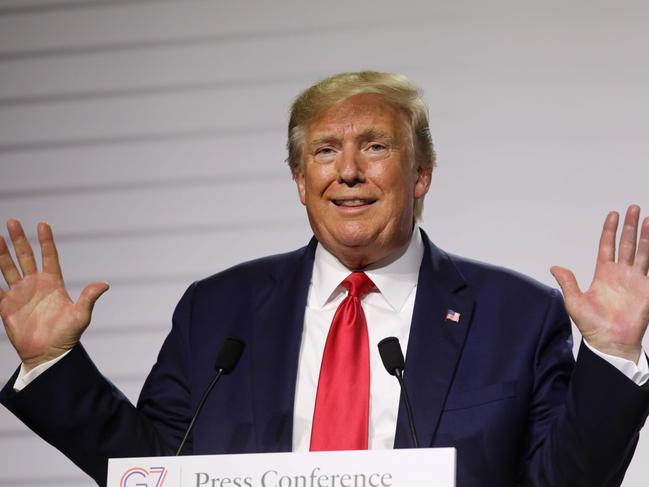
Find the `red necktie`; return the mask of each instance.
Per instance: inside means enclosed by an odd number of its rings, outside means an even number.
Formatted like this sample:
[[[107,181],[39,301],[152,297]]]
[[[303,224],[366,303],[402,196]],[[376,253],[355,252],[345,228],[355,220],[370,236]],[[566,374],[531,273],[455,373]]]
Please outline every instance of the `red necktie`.
[[[313,419],[310,447],[310,451],[347,450],[368,449],[369,388],[369,350],[367,324],[361,304],[361,298],[376,286],[364,272],[353,272],[340,284],[348,290],[348,294],[337,309],[327,336],[320,372]]]

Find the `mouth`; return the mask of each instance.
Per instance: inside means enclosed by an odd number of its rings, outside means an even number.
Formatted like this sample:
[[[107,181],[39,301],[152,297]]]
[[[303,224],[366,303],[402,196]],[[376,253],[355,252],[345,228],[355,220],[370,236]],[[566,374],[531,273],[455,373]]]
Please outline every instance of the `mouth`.
[[[368,206],[376,202],[376,199],[354,198],[347,198],[345,199],[333,199],[331,200],[333,204],[339,207],[346,208],[358,208]]]

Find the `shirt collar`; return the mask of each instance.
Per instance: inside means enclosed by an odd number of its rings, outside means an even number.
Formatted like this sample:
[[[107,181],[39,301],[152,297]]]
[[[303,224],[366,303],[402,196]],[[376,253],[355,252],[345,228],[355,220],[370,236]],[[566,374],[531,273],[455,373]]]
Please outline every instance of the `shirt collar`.
[[[399,311],[417,283],[419,270],[424,252],[424,246],[419,228],[415,226],[409,244],[397,253],[368,267],[364,271],[376,285],[379,291],[394,310]],[[345,290],[339,285],[351,272],[332,254],[319,243],[315,252],[314,268],[311,281],[313,302],[314,307],[322,308],[327,302],[336,297],[338,293]]]

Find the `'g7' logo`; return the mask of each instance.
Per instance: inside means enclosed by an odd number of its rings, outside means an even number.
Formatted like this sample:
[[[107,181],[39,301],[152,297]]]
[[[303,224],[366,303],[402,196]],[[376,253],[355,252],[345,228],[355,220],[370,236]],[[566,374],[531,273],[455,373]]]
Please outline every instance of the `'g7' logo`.
[[[119,487],[163,487],[167,472],[164,467],[150,467],[148,470],[140,467],[134,467],[126,471],[121,477]]]

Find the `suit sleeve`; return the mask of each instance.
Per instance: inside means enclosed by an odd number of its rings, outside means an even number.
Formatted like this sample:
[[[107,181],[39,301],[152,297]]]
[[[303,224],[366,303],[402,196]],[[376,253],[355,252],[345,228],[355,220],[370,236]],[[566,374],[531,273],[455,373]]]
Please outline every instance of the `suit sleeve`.
[[[97,369],[80,343],[70,353],[17,394],[13,389],[17,371],[0,392],[0,401],[33,431],[62,452],[100,485],[106,485],[108,458],[115,457],[169,455],[174,453],[189,422],[191,403],[188,329],[191,324],[191,311],[194,286],[188,289],[175,310],[172,329],[161,350],[157,362],[146,381],[137,408],[107,379]]]
[[[559,293],[554,291],[552,296],[535,356],[533,401],[531,407],[526,456],[522,485],[537,486],[566,486],[611,487],[620,485],[638,440],[638,436],[649,411],[649,385],[638,386],[611,365],[581,344],[577,361],[572,372],[571,335],[570,322]]]

